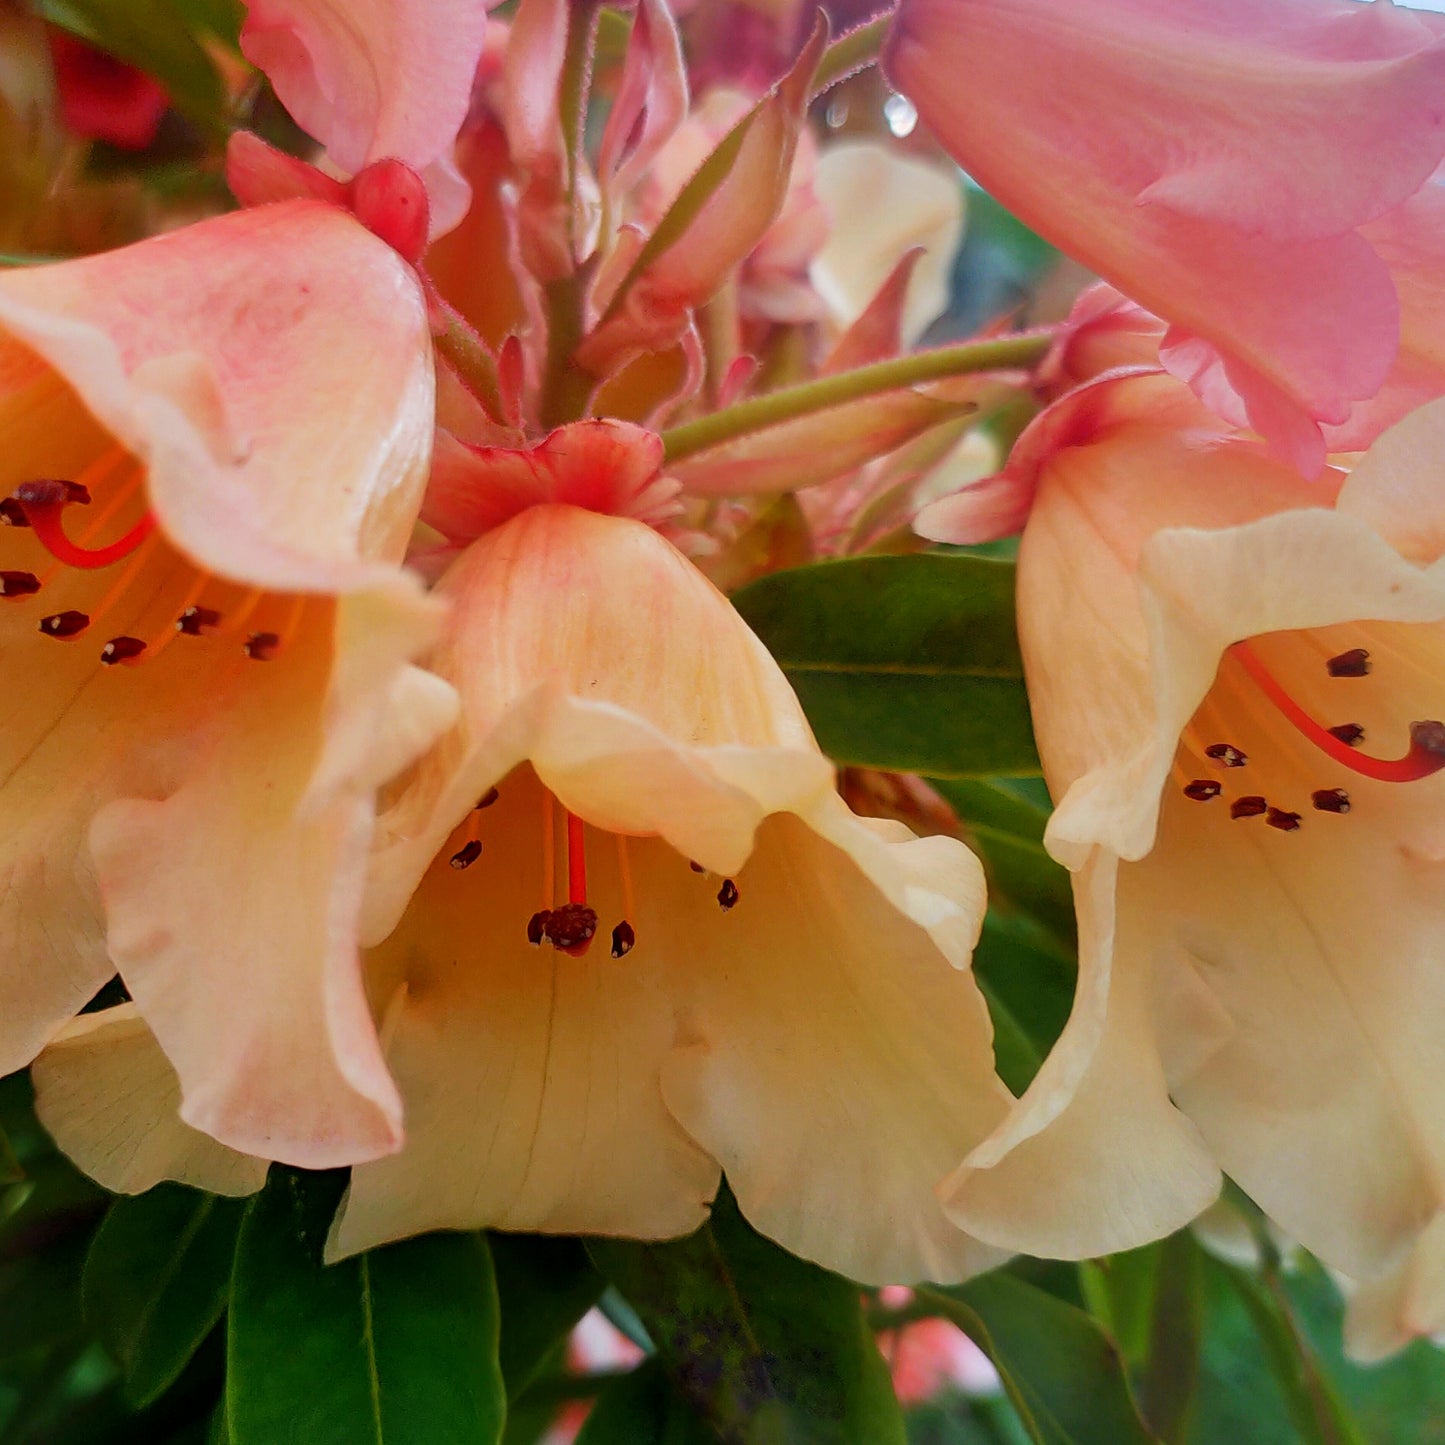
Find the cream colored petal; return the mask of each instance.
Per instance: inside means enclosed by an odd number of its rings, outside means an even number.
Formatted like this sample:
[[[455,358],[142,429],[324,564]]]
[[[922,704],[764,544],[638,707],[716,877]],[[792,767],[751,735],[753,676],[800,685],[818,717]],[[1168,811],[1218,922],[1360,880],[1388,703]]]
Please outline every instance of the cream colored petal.
[[[589,852],[589,896],[604,923],[583,959],[527,944],[529,916],[556,895],[544,884],[543,791],[528,769],[502,780],[498,801],[475,816],[482,857],[462,871],[447,862],[462,835],[436,859],[399,928],[371,957],[374,985],[384,994],[401,985],[386,1018],[387,1057],[406,1101],[407,1141],[400,1155],[357,1168],[330,1250],[340,1256],[431,1228],[501,1228],[666,1237],[687,1233],[702,1223],[718,1182],[718,1167],[682,1131],[663,1106],[657,1072],[675,1037],[678,1002],[670,985],[679,965],[664,947],[663,896],[649,881],[658,869],[688,880],[716,916],[711,890],[664,843],[634,839],[628,846],[637,887],[639,947],[621,961],[610,958],[607,936],[624,908],[614,839],[593,832]]]
[[[771,817],[736,882],[741,899],[724,919],[676,902],[659,921],[679,973],[672,986],[689,1001],[683,1044],[664,1066],[663,1089],[669,1106],[693,1136],[722,1164],[743,1211],[756,1227],[794,1252],[861,1281],[958,1280],[998,1262],[1003,1257],[950,1225],[934,1193],[939,1177],[1000,1119],[1010,1099],[992,1070],[991,1027],[983,999],[969,978],[951,968],[923,928],[899,911],[870,876],[864,860],[878,854],[930,896],[943,873],[982,889],[975,860],[951,839],[884,842],[836,803],[830,833],[854,832],[857,859],[817,835],[803,818]]]
[[[1346,1351],[1351,1358],[1365,1364],[1379,1362],[1419,1338],[1445,1336],[1445,1213],[1436,1213],[1406,1257],[1379,1276],[1349,1290],[1344,1329]]]
[[[269,1166],[267,1161],[236,1153],[180,1121],[180,1086],[166,1058],[133,1005],[122,1005],[69,1023],[33,1064],[38,1117],[63,1151],[102,1186],[117,1193],[141,1193],[166,1179],[225,1196],[247,1195],[261,1188]]]
[[[830,235],[808,270],[810,279],[823,297],[837,326],[846,327],[861,315],[903,255],[914,246],[926,251],[910,279],[902,329],[904,345],[912,345],[948,306],[950,273],[963,236],[965,208],[962,178],[958,172],[902,155],[896,148],[865,139],[825,147],[817,160],[816,192],[835,220]]]
[[[1337,505],[1341,511],[1364,520],[1407,557],[1419,563],[1432,563],[1445,553],[1445,507],[1438,482],[1437,463],[1445,447],[1445,398],[1419,408],[1376,440],[1343,485]]]
[[[1080,929],[1079,997],[1063,1036],[1005,1125],[966,1159],[944,1186],[942,1197],[950,1218],[976,1236],[1003,1248],[1076,1259],[1139,1246],[1183,1226],[1212,1201],[1220,1187],[1220,1174],[1191,1123],[1171,1105],[1151,1011],[1153,983],[1150,958],[1133,936],[1137,918],[1129,888],[1129,865],[1121,871],[1117,916],[1114,895],[1116,862],[1100,850],[1079,874],[1075,890]]]

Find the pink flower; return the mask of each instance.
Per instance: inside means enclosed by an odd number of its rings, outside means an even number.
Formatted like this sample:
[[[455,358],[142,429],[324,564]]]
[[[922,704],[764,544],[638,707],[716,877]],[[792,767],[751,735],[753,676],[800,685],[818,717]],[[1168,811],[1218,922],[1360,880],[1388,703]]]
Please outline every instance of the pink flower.
[[[1379,224],[1420,189],[1445,154],[1445,38],[1432,18],[1390,5],[1333,0],[1179,0],[1162,7],[1153,0],[902,0],[887,59],[889,73],[965,168],[1021,218],[1170,323],[1163,361],[1221,415],[1265,434],[1276,451],[1311,477],[1324,465],[1321,426],[1342,424],[1385,383],[1400,341],[1399,302]]]
[[[178,1077],[183,1117],[233,1147],[318,1166],[385,1152],[398,1144],[400,1106],[371,1027],[357,955],[357,919],[376,788],[450,722],[451,692],[407,662],[434,634],[438,609],[396,564],[410,534],[431,449],[433,386],[426,312],[416,280],[391,252],[339,211],[298,201],[208,221],[121,251],[0,275],[0,415],[7,444],[0,465],[0,633],[12,689],[0,719],[0,805],[8,821],[0,854],[0,1072],[21,1068],[117,969]]]
[[[67,127],[78,136],[105,141],[125,149],[143,150],[153,141],[169,102],[165,89],[151,77],[108,54],[52,27],[49,40],[62,116]]]
[[[240,38],[245,55],[268,75],[279,98],[300,125],[325,147],[334,165],[347,174],[356,174],[375,161],[394,160],[425,176],[431,198],[433,232],[446,231],[466,211],[467,189],[451,164],[451,149],[467,112],[486,31],[487,0],[431,0],[421,5],[389,0],[247,0],[248,16]]]

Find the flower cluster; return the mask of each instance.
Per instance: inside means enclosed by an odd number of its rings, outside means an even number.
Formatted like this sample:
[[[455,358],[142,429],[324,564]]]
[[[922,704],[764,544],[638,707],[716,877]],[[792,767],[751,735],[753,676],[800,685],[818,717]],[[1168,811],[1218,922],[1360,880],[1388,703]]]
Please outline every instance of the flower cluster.
[[[326,1250],[336,1260],[432,1230],[483,1228],[666,1241],[703,1225],[724,1176],[749,1224],[793,1253],[866,1284],[964,1281],[1016,1252],[1070,1259],[1136,1247],[1189,1224],[1232,1177],[1277,1224],[1352,1283],[1351,1345],[1370,1356],[1445,1327],[1445,1127],[1441,1126],[1445,825],[1445,372],[1445,31],[1424,12],[1337,0],[915,0],[835,40],[824,16],[755,13],[729,63],[696,64],[709,7],[525,0],[496,18],[482,0],[250,0],[240,45],[298,128],[289,145],[239,128],[225,149],[232,208],[110,251],[0,272],[0,637],[11,683],[0,717],[0,1074],[32,1066],[39,1115],[64,1150],[107,1189],[134,1193],[171,1179],[229,1196],[260,1190],[271,1164],[352,1171]],[[847,791],[851,809],[788,676],[727,596],[784,566],[1019,535],[1016,618],[1039,758],[1055,805],[1045,845],[1072,874],[1080,970],[1069,1024],[1020,1098],[996,1073],[989,1007],[970,967],[987,906],[984,869],[939,801],[909,778]],[[917,346],[947,307],[965,194],[944,152],[1026,223],[1099,276],[1060,326]],[[143,145],[169,100],[55,41],[57,92],[34,99],[47,124]],[[877,60],[943,148],[841,128],[840,82]],[[117,973],[125,1002],[82,1012]],[[1033,416],[1005,454],[1007,420]]]

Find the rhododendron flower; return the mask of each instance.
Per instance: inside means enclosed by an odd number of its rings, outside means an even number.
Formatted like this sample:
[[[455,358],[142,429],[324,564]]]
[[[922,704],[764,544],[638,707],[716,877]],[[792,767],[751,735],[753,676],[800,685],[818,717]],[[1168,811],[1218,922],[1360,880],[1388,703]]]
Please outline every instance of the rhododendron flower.
[[[395,564],[408,540],[431,448],[433,383],[424,304],[412,274],[360,225],[327,207],[297,203],[221,218],[103,256],[0,274],[0,520],[0,626],[11,689],[0,723],[6,832],[0,863],[0,1074],[20,1068],[117,970],[179,1076],[186,1119],[233,1146],[316,1166],[386,1151],[398,1142],[400,1109],[372,1033],[357,957],[356,922],[376,787],[450,722],[450,690],[406,661],[433,636],[437,609]]]
[[[399,4],[394,0],[246,0],[247,16],[240,42],[247,57],[267,74],[279,98],[300,125],[324,146],[336,168],[351,175],[380,160],[399,161],[427,178],[434,232],[449,230],[466,211],[467,189],[452,164],[451,150],[466,114],[486,32],[488,0],[431,0],[425,4]]]
[[[65,125],[78,136],[107,142],[126,149],[145,149],[154,139],[169,102],[165,89],[153,78],[73,36],[52,28],[49,39],[61,112]]]
[[[964,167],[1024,221],[1172,324],[1164,347],[1166,364],[1231,421],[1250,424],[1309,476],[1318,474],[1326,457],[1319,424],[1339,424],[1384,384],[1399,343],[1399,304],[1389,267],[1367,229],[1418,191],[1445,155],[1445,37],[1431,19],[1389,4],[1358,5],[1349,0],[1179,0],[1163,8],[1147,0],[902,0],[887,57],[888,72]]]
[[[339,1256],[435,1228],[497,1228],[666,1237],[690,1232],[704,1221],[722,1169],[751,1222],[795,1251],[862,1278],[958,1278],[998,1258],[947,1222],[933,1190],[944,1171],[1003,1117],[1009,1097],[992,1072],[988,1011],[966,970],[983,909],[981,868],[961,843],[851,814],[780,670],[721,595],[665,540],[640,522],[542,504],[486,534],[460,556],[438,585],[451,621],[430,665],[462,695],[461,722],[417,765],[382,816],[369,896],[370,985],[388,1060],[406,1105],[406,1147],[393,1159],[357,1167],[329,1248]],[[135,1188],[160,1146],[124,1138],[149,1130],[135,1103],[121,1124],[81,1080],[114,1048],[135,1048],[124,1014],[48,1052],[36,1067],[41,1114],[66,1149],[110,1184]],[[168,1125],[172,1169],[207,1178],[207,1140],[189,1150]]]
[[[1213,1198],[1222,1167],[1290,1234],[1342,1272],[1367,1281],[1396,1266],[1417,1240],[1437,1233],[1445,1152],[1439,1060],[1445,792],[1445,527],[1435,473],[1445,415],[1439,402],[1387,433],[1347,480],[1312,486],[1223,428],[1171,377],[1104,378],[1058,404],[1074,414],[1065,446],[1036,449],[1039,483],[1019,556],[1019,625],[1041,758],[1057,805],[1045,841],[1074,872],[1082,973],[1074,1013],[1060,1042],[1005,1127],[959,1168],[944,1196],[952,1216],[983,1239],[1069,1257],[1132,1246],[1182,1225]]]

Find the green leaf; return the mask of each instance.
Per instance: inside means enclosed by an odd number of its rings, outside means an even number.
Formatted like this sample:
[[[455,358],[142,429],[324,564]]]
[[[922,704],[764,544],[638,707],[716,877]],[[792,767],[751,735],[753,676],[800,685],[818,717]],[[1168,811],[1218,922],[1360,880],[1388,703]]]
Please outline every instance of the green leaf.
[[[1140,1418],[1117,1346],[1088,1314],[1004,1272],[997,1271],[953,1289],[922,1289],[918,1297],[963,1329],[990,1357],[1032,1440],[1041,1445],[1149,1445],[1154,1439]]]
[[[648,1360],[604,1390],[580,1430],[574,1445],[717,1445],[717,1437],[681,1397],[658,1360]]]
[[[111,1207],[92,1242],[84,1273],[83,1292],[85,1315],[123,1371],[125,1397],[138,1408],[158,1399],[174,1382],[224,1312],[244,1202],[205,1194],[179,1185],[163,1184],[140,1196],[118,1199]]]
[[[7,1185],[21,1182],[25,1177],[25,1172],[14,1152],[4,1131],[0,1129],[0,1185]]]
[[[226,95],[217,69],[190,26],[185,22],[172,0],[33,0],[33,7],[42,18],[151,75],[165,87],[175,107],[197,125],[217,138],[226,135]]]
[[[1041,922],[1060,943],[1072,950],[1075,939],[1075,921],[1070,873],[1046,853],[1042,842],[1049,811],[1018,794],[1004,779],[929,779],[958,816],[975,851],[982,857],[988,875],[990,904],[1025,913]]]
[[[845,559],[772,574],[739,591],[733,599],[739,611],[768,646],[795,688],[824,749],[839,762],[951,778],[1038,772],[1013,614],[1014,569],[1010,563],[962,555],[923,554]]]
[[[604,1284],[579,1240],[568,1238],[497,1233],[489,1237],[500,1305],[501,1326],[499,1360],[509,1399],[515,1399],[535,1376],[542,1363],[600,1297]]]
[[[865,1324],[858,1287],[841,1277],[793,1257],[756,1233],[743,1219],[726,1188],[715,1203],[711,1223],[684,1240],[655,1244],[596,1239],[588,1246],[597,1265],[636,1309],[657,1346],[660,1360],[686,1398],[728,1445],[903,1445],[903,1424],[887,1369]]]
[[[329,1266],[321,1265],[321,1249],[344,1182],[341,1177],[274,1168],[267,1186],[248,1206],[240,1231],[231,1295],[226,1404],[229,1445],[275,1445],[286,1440],[310,1445],[497,1445],[503,1428],[505,1399],[498,1357],[498,1309],[496,1284],[486,1240],[480,1234],[434,1234],[396,1244]]]
[[[996,1065],[1005,1083],[1017,1094],[1026,1088],[1062,1030],[1073,1003],[1076,969],[1072,956],[1066,955],[1050,935],[1026,918],[1002,916],[990,908],[974,955],[973,969],[995,1024]]]

